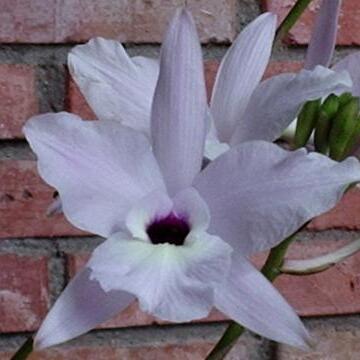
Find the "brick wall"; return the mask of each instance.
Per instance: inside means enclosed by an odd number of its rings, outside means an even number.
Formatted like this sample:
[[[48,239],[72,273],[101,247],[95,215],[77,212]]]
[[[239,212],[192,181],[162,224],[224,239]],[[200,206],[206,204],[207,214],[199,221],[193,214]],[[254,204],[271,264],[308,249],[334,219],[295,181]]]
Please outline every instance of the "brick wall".
[[[75,85],[68,77],[66,66],[66,55],[73,45],[85,41],[95,35],[116,38],[126,43],[131,54],[157,56],[162,32],[175,7],[184,2],[179,0],[141,0],[137,1],[109,0],[65,0],[61,2],[53,0],[0,0],[0,228],[0,360],[8,359],[10,355],[29,333],[35,331],[48,310],[67,282],[82,266],[89,253],[101,240],[74,228],[60,215],[50,218],[46,218],[45,211],[53,196],[53,189],[43,183],[37,174],[33,155],[23,139],[21,128],[27,118],[33,114],[64,109],[88,117],[91,111]],[[251,334],[246,334],[229,355],[228,359],[357,359],[360,355],[359,335],[359,320],[356,315],[360,310],[360,254],[321,274],[298,278],[282,277],[275,283],[289,301],[305,319],[313,333],[319,338],[320,346],[315,352],[306,354],[284,346],[279,346]],[[30,359],[202,359],[225,328],[225,318],[215,310],[205,321],[179,326],[162,323],[140,311],[135,303],[127,311],[90,333],[68,344],[33,354]],[[213,84],[219,60],[240,29],[265,8],[284,16],[294,1],[270,0],[261,3],[255,0],[188,0],[197,22],[206,60],[206,76],[209,93]],[[291,248],[290,255],[297,257],[321,254],[357,237],[360,229],[360,191],[355,189],[348,193],[335,209],[313,221],[300,237],[301,241]],[[286,42],[275,49],[267,75],[288,71],[296,71],[300,68],[318,1],[315,0],[296,28],[290,34]],[[360,6],[356,0],[344,0],[340,21],[338,43],[345,46],[338,50],[336,56],[340,58],[360,45]],[[262,255],[253,260],[259,267],[264,259]]]

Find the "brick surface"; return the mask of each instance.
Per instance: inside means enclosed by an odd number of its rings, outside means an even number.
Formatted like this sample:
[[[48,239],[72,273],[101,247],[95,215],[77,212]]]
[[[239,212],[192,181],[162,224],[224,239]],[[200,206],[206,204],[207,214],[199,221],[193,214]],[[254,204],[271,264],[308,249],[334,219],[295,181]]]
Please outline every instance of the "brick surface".
[[[342,2],[339,20],[339,27],[338,31],[337,44],[342,45],[360,45],[360,9],[358,0],[347,0]],[[309,6],[292,30],[290,32],[287,41],[293,44],[297,44],[301,45],[308,44],[310,37],[315,17],[320,5],[321,0],[314,0]],[[279,17],[279,23],[283,20],[294,4],[296,0],[263,0],[263,5],[264,9],[276,13]]]
[[[0,139],[4,139],[19,138],[23,137],[21,129],[27,119],[38,112],[38,100],[36,91],[35,68],[30,65],[23,65],[1,64],[0,67]]]
[[[123,42],[135,42],[140,43],[161,42],[168,22],[174,14],[175,9],[183,4],[183,0],[174,0],[168,1],[158,0],[123,1],[113,0],[65,0],[60,2],[55,0],[44,1],[40,0],[29,1],[25,0],[15,1],[1,0],[0,31],[0,42],[7,43],[60,43],[83,42],[94,36],[101,36],[111,38],[116,38]],[[203,42],[227,42],[233,40],[237,32],[237,0],[188,0],[188,6],[192,11],[198,26],[200,37]]]
[[[303,63],[299,61],[273,61],[271,62],[270,62],[266,70],[264,75],[264,79],[266,79],[279,74],[286,73],[296,73],[302,69],[303,67]]]
[[[275,284],[288,301],[296,310],[301,316],[335,315],[357,313],[360,311],[360,253],[351,257],[322,273],[306,276],[297,276],[283,275],[276,280]],[[340,247],[346,243],[341,241],[332,241],[329,239],[323,241],[296,243],[291,247],[288,256],[290,258],[310,258],[327,253]]]
[[[84,233],[74,228],[59,214],[49,219],[46,215],[46,209],[52,201],[54,191],[41,180],[37,172],[35,161],[27,160],[1,160],[0,165],[0,238],[13,237],[55,236],[68,235],[80,235]]]
[[[9,254],[0,254],[0,270],[0,332],[30,331],[37,329],[48,308],[48,301],[49,295],[48,290],[47,259],[44,257],[32,257]]]
[[[328,212],[316,218],[308,225],[308,229],[316,231],[331,229],[358,230],[360,230],[360,188],[356,187],[345,194],[342,200],[335,208]]]
[[[91,346],[87,347],[71,348],[54,348],[44,351],[34,353],[27,359],[32,360],[63,360],[67,359],[76,360],[116,360],[120,359],[133,360],[167,360],[171,359],[176,360],[202,360],[211,347],[211,343],[195,343],[197,344],[185,345],[161,345],[130,347]],[[0,360],[8,360],[12,352],[0,353]]]
[[[355,313],[360,311],[360,253],[357,254],[334,267],[322,273],[301,277],[282,275],[275,283],[277,287],[301,316],[333,315],[349,313]],[[133,326],[156,324],[163,324],[164,322],[158,320],[142,312],[136,302],[126,310],[113,319],[105,323],[100,327],[105,328]],[[289,252],[289,258],[309,258],[315,256],[324,254],[338,248],[346,243],[340,241],[336,242],[330,240],[328,241],[318,241],[314,244],[299,243],[292,246]],[[82,268],[88,258],[88,254],[72,254],[68,255],[68,272],[71,277]],[[220,312],[213,310],[208,318],[201,320],[206,322],[211,321],[218,321],[227,319]],[[259,269],[265,260],[265,255],[260,254],[252,259]]]
[[[278,360],[358,360],[360,356],[360,341],[359,343],[360,331],[358,328],[354,327],[337,326],[328,322],[324,318],[323,325],[310,330],[312,335],[317,341],[317,345],[315,350],[306,352],[289,347],[290,346],[281,345],[278,351]]]
[[[172,344],[160,343],[155,343],[150,345],[112,346],[100,344],[90,344],[89,346],[67,347],[69,346],[53,347],[44,351],[35,352],[29,356],[28,360],[60,360],[64,359],[79,360],[119,360],[117,359],[127,360],[203,360],[208,353],[216,343],[205,340],[198,340],[194,339],[185,343]],[[244,335],[237,343],[225,359],[228,360],[239,360],[262,359],[261,350],[261,340]],[[12,351],[0,352],[0,360],[8,360],[13,353]]]

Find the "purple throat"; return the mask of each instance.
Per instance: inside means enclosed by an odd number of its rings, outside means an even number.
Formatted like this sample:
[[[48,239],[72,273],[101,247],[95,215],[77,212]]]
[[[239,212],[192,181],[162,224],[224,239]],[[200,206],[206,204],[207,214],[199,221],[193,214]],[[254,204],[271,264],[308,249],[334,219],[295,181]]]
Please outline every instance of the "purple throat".
[[[153,244],[161,244],[168,243],[173,245],[180,246],[184,244],[186,238],[190,231],[190,227],[186,219],[182,217],[179,217],[171,213],[167,217],[155,220],[147,226],[147,233],[150,239]]]

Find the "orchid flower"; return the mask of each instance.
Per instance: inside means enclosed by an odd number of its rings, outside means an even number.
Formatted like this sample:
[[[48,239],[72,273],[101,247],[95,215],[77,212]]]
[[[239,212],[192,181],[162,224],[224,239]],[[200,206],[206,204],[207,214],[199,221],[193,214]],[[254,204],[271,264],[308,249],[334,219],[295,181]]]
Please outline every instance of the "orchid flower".
[[[135,102],[149,83],[141,87],[129,72],[126,81],[135,85],[132,94],[108,89],[108,99],[99,94],[99,107],[109,111],[107,121],[84,121],[77,116],[67,113],[37,115],[28,121],[24,129],[26,137],[37,156],[39,172],[43,179],[59,192],[65,217],[77,227],[108,239],[95,249],[85,267],[69,283],[48,314],[35,337],[35,348],[40,349],[66,341],[87,332],[126,308],[137,298],[142,310],[163,320],[181,322],[202,318],[214,307],[251,330],[265,337],[299,347],[307,347],[309,335],[294,311],[272,285],[246,258],[253,253],[270,248],[295,231],[310,219],[332,208],[337,203],[348,184],[360,180],[360,164],[354,157],[339,163],[317,153],[307,153],[304,148],[290,153],[269,142],[253,141],[236,145],[202,169],[206,130],[207,105],[201,51],[193,19],[186,9],[179,9],[171,23],[161,49],[160,68],[151,110],[151,131],[148,136],[125,125],[137,119],[140,127],[141,111],[132,113],[131,98]],[[121,52],[122,59],[127,59],[129,67],[144,66],[148,71],[154,63],[138,59],[130,60]],[[98,75],[111,76],[94,62],[90,67],[98,70]],[[110,101],[110,96],[123,105],[113,109],[106,101]],[[274,16],[267,14],[256,21],[272,23]],[[101,58],[111,64],[119,57],[108,58],[106,51]],[[120,54],[122,48],[112,42],[114,53]],[[92,44],[104,44],[100,39]]]
[[[208,127],[205,156],[212,160],[234,145],[251,140],[275,141],[295,118],[304,102],[326,96],[332,93],[338,94],[348,90],[351,86],[351,80],[346,72],[335,72],[320,65],[312,70],[304,70],[297,74],[282,74],[261,82],[264,73],[270,58],[276,26],[276,15],[269,13],[264,13],[257,18],[242,31],[227,52],[220,64],[206,117],[208,121]],[[96,37],[84,45],[77,46],[69,53],[68,62],[70,72],[98,119],[119,121],[125,125],[150,135],[150,122],[151,106],[159,70],[159,66],[156,60],[138,56],[130,58],[119,42]]]

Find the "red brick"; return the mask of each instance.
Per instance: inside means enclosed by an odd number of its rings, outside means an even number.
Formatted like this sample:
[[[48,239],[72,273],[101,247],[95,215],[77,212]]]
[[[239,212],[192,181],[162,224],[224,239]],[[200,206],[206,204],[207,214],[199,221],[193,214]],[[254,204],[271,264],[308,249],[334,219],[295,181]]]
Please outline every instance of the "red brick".
[[[264,79],[266,79],[279,74],[286,73],[296,73],[300,71],[303,67],[303,63],[299,61],[273,61],[271,62],[270,62],[266,70],[264,75]]]
[[[76,235],[85,234],[70,225],[61,215],[57,215],[51,218],[46,217],[46,209],[52,201],[54,190],[47,186],[38,175],[35,161],[25,160],[1,160],[0,165],[0,238],[15,237],[22,237]]]
[[[12,254],[1,254],[0,259],[1,268],[0,275],[0,332],[31,331],[37,329],[41,321],[48,309],[49,296],[48,283],[47,258],[43,257],[31,257]]]
[[[123,347],[97,346],[70,348],[66,347],[52,348],[48,350],[34,353],[27,359],[31,360],[63,360],[67,359],[76,360],[116,360],[120,359],[137,360],[184,360],[188,359],[195,360],[202,360],[211,348],[212,344],[203,342],[193,344],[171,345],[166,345],[162,344],[149,346]],[[5,353],[0,353],[0,360],[8,360],[11,355],[10,351]]]
[[[339,27],[337,41],[338,45],[360,45],[360,8],[357,0],[347,0],[342,2],[342,6],[339,19]],[[315,17],[321,2],[320,0],[314,0],[309,6],[289,34],[288,41],[293,44],[297,44],[301,45],[308,44],[310,38]],[[283,19],[290,10],[295,2],[295,0],[263,0],[264,9],[278,14],[279,18],[279,24]]]
[[[66,110],[72,113],[76,114],[82,118],[88,120],[96,119],[97,118],[85,99],[76,83],[69,77],[67,94],[66,105]]]
[[[277,280],[275,284],[300,315],[305,316],[332,315],[356,313],[360,311],[360,253],[357,254],[334,267],[322,273],[306,276],[295,276],[283,275]],[[155,324],[163,324],[165,323],[143,313],[136,303],[113,319],[103,324],[102,328],[137,326]],[[289,252],[289,258],[308,258],[326,253],[340,247],[344,242],[336,242],[330,240],[326,241],[318,241],[314,244],[299,243],[292,246]],[[82,269],[85,263],[88,258],[88,254],[68,255],[68,271],[71,278],[79,269]],[[215,321],[219,321],[227,319],[220,312],[213,310],[208,318],[201,320],[202,322]],[[260,254],[252,259],[259,269],[265,260],[265,254]]]
[[[282,275],[275,283],[280,291],[301,316],[309,316],[335,315],[357,313],[360,311],[360,253],[351,257],[322,273],[306,276],[298,276]],[[289,258],[309,258],[327,253],[340,247],[346,242],[336,241],[330,239],[313,243],[295,243],[290,249],[289,254]]]
[[[0,139],[22,138],[23,136],[21,129],[23,125],[28,118],[38,112],[38,100],[36,92],[36,87],[35,70],[33,66],[29,65],[20,65],[0,64]]]
[[[80,346],[68,346],[54,347],[44,351],[34,352],[29,358],[29,360],[60,360],[64,359],[79,360],[119,360],[117,359],[129,360],[203,360],[207,354],[213,347],[216,343],[205,340],[194,340],[183,343],[174,344],[170,343],[158,343],[154,341],[153,344],[145,345],[119,346],[100,345]],[[226,358],[228,360],[248,360],[253,359],[255,353],[260,353],[261,340],[255,339],[245,335],[237,343]],[[13,353],[9,351],[5,352],[0,352],[0,360],[8,360]]]
[[[342,200],[339,202],[337,206],[328,212],[314,219],[308,226],[308,230],[320,231],[330,229],[360,230],[360,188],[356,187],[345,194]]]
[[[176,0],[171,1],[157,0],[125,1],[109,0],[90,0],[86,2],[86,6],[79,0],[72,1],[68,0],[60,2],[53,0],[46,1],[40,0],[31,1],[23,0],[18,1],[2,0],[1,4],[2,12],[0,18],[0,42],[7,43],[60,43],[83,42],[94,36],[100,36],[119,39],[124,42],[135,42],[140,43],[161,42],[167,24],[173,15],[176,8],[182,5],[184,1]],[[233,40],[237,32],[238,23],[236,14],[238,7],[237,0],[199,0],[188,0],[188,6],[192,11],[199,29],[200,37],[203,42],[227,42]]]
[[[346,320],[344,320],[342,326],[335,326],[324,319],[323,322],[323,326],[318,326],[314,329],[310,328],[310,331],[313,337],[317,342],[316,348],[309,351],[301,351],[289,346],[280,345],[277,354],[277,359],[280,360],[358,360],[360,352],[360,341],[359,343],[360,332],[358,328],[349,326],[346,329]]]

